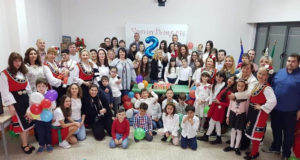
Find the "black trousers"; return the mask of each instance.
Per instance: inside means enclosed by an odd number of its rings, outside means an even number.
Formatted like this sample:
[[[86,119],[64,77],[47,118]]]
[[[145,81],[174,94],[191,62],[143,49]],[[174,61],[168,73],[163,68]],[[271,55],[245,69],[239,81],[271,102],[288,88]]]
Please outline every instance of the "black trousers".
[[[105,136],[105,129],[106,131],[109,135],[110,137],[111,135],[112,120],[111,117],[106,117],[102,119],[100,119],[96,124],[95,122],[92,126],[92,129],[94,136],[96,140],[102,140]]]
[[[42,146],[46,145],[51,144],[51,120],[50,122],[46,122],[40,121],[36,120],[38,121],[35,121],[35,129],[39,143],[40,146]]]
[[[271,125],[273,136],[273,140],[271,148],[275,150],[280,151],[281,147],[282,147],[284,157],[290,157],[291,151],[292,145],[293,147],[294,137],[294,133],[297,122],[297,111],[288,112],[284,112],[276,110],[273,110],[271,114]]]

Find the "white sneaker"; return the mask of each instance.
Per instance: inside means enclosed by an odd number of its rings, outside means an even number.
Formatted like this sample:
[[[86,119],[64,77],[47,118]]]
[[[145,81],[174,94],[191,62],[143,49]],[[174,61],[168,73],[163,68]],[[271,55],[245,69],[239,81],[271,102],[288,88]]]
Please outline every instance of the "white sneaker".
[[[71,148],[71,145],[65,140],[59,143],[60,148],[61,147],[65,149]]]

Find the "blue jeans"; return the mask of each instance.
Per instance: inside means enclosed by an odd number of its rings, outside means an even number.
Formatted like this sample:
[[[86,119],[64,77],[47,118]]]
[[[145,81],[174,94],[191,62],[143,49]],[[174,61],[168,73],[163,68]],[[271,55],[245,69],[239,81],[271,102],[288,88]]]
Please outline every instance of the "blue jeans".
[[[163,126],[162,120],[160,118],[158,122],[157,122],[153,120],[152,121],[153,129],[162,128]]]
[[[189,146],[192,150],[197,150],[197,142],[196,137],[188,139],[187,136],[185,139],[182,135],[181,138],[181,146],[184,150],[185,149]]]
[[[39,144],[40,146],[44,146],[50,144],[51,144],[51,122],[45,122],[38,120],[36,120],[35,123],[35,128],[37,132],[37,134],[36,132],[38,138]]]
[[[123,149],[129,148],[128,147],[128,137],[123,140],[121,145]],[[115,148],[116,146],[114,139],[111,139],[110,143],[109,144],[110,148]],[[119,140],[121,139],[123,135],[121,134],[116,133],[116,139]]]
[[[78,130],[73,134],[76,135],[78,140],[81,141],[85,139],[86,138],[86,134],[85,127],[83,124],[79,129],[78,127]],[[75,121],[80,123],[82,120],[83,119],[78,119],[80,120],[75,120]]]

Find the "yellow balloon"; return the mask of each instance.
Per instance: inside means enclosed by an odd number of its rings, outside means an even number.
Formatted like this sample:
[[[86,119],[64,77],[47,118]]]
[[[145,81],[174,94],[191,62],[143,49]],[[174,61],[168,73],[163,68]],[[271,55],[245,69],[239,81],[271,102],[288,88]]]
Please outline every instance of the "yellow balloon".
[[[36,115],[31,113],[30,114],[33,119],[39,119],[40,117],[40,115]]]
[[[143,80],[144,87],[147,88],[148,84],[149,83],[145,80]]]

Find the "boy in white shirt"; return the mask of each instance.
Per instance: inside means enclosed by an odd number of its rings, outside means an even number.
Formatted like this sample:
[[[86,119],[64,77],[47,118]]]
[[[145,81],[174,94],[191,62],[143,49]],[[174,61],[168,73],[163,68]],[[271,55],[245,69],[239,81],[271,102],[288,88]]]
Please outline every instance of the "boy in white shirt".
[[[121,93],[122,87],[120,78],[117,75],[117,73],[118,71],[116,67],[111,67],[110,72],[109,84],[111,88],[113,97],[113,109],[115,114],[117,113],[117,109],[118,110],[121,103]]]
[[[187,106],[185,110],[187,114],[187,115],[184,116],[182,121],[181,124],[182,129],[181,136],[181,146],[184,150],[185,149],[189,146],[192,150],[197,150],[197,142],[196,138],[197,132],[199,125],[199,117],[198,119],[195,115],[195,107],[191,106]]]
[[[162,106],[162,110],[164,110],[166,106],[167,103],[174,103],[176,107],[178,104],[178,102],[177,101],[173,99],[174,94],[172,89],[170,88],[168,89],[167,89],[166,93],[166,97],[167,97],[164,101],[163,99]]]

